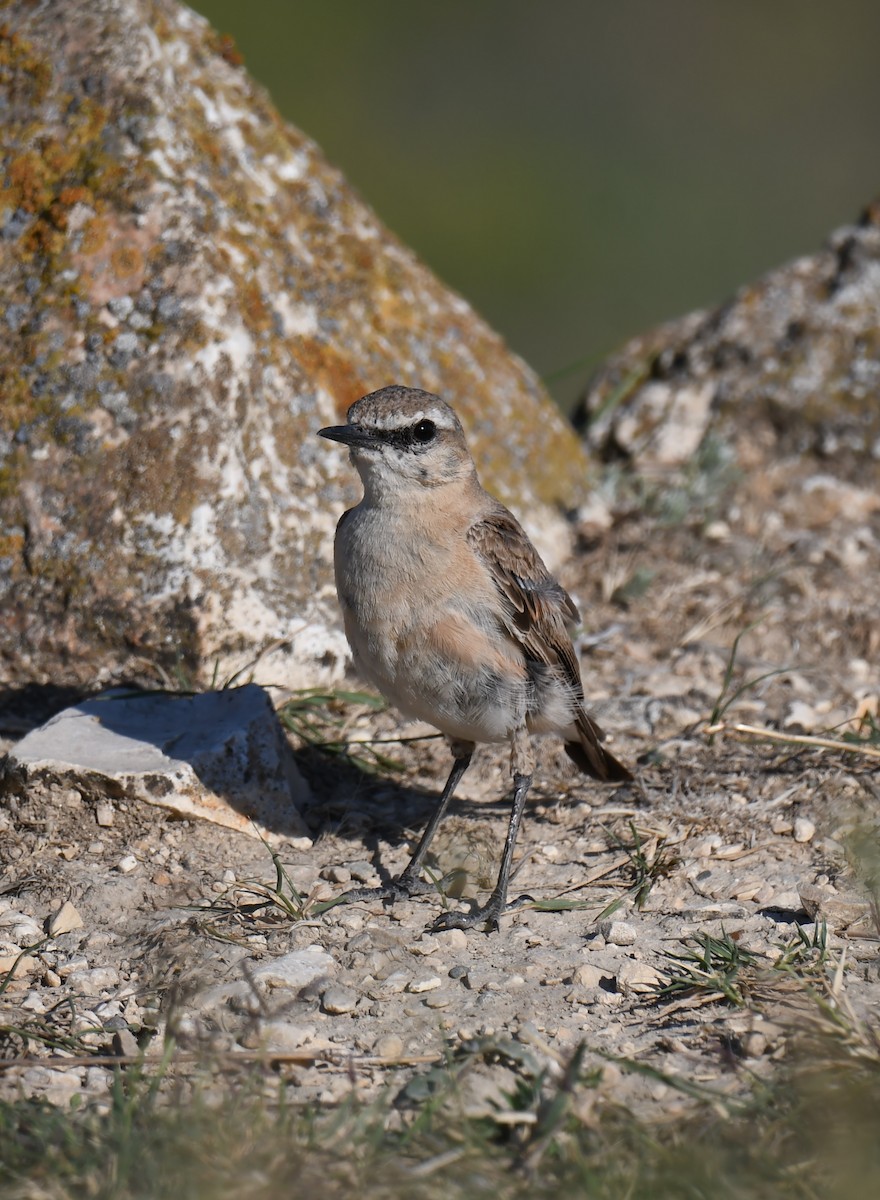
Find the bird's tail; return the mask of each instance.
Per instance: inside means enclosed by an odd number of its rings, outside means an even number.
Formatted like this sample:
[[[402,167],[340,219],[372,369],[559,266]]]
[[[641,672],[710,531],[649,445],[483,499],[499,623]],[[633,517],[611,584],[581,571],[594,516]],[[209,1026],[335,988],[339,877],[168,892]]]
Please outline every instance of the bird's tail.
[[[631,772],[602,745],[605,736],[602,730],[582,709],[577,715],[576,726],[579,740],[566,742],[564,747],[567,754],[582,771],[597,780],[610,783],[621,783],[633,780]]]

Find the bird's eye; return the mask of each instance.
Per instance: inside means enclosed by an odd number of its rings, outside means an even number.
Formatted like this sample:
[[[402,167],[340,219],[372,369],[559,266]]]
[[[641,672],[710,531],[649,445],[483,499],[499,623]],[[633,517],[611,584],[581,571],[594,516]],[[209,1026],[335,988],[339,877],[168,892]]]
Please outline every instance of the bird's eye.
[[[432,440],[436,432],[436,426],[431,420],[423,419],[418,422],[413,428],[412,435],[415,442],[424,444]]]

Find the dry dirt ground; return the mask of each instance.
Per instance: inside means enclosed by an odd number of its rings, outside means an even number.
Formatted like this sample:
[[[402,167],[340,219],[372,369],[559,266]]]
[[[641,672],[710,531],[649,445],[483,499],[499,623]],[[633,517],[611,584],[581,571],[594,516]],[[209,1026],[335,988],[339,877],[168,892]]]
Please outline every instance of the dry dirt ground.
[[[557,1073],[581,1041],[601,1073],[596,1092],[667,1117],[686,1104],[693,1087],[731,1094],[775,1069],[797,1035],[817,1017],[815,994],[832,997],[851,1030],[876,1028],[880,1017],[877,913],[867,886],[880,823],[877,717],[879,626],[880,506],[875,467],[859,476],[810,459],[734,471],[725,459],[705,460],[675,479],[634,487],[623,475],[607,474],[604,502],[584,516],[563,581],[581,601],[584,680],[594,709],[638,783],[611,790],[584,781],[548,741],[542,754],[519,845],[512,891],[581,906],[557,911],[523,908],[505,919],[500,933],[424,932],[443,905],[466,902],[468,894],[491,885],[508,817],[505,755],[481,749],[435,842],[436,877],[452,874],[465,901],[437,896],[320,908],[322,902],[403,865],[449,768],[443,742],[423,739],[373,748],[397,761],[361,768],[368,749],[352,746],[347,757],[298,742],[300,764],[315,794],[306,817],[314,840],[280,847],[287,874],[278,894],[270,852],[261,843],[210,825],[120,803],[98,825],[95,806],[76,791],[6,799],[0,808],[0,956],[26,950],[13,975],[0,978],[0,1096],[43,1095],[65,1105],[75,1095],[106,1104],[114,1055],[160,1054],[173,1034],[177,1057],[170,1073],[185,1076],[194,1058],[218,1073],[265,1053],[301,1099],[334,1102],[351,1092],[428,1088],[435,1061],[469,1063],[461,1079],[465,1108],[500,1112],[521,1071]],[[330,704],[327,738],[411,738],[429,731],[399,724],[394,714],[355,705]],[[735,723],[788,735],[837,740],[862,732],[860,748],[849,751],[734,731]],[[47,939],[47,922],[68,900],[83,924]],[[284,909],[293,884],[306,899],[305,916]],[[807,946],[827,922],[824,956]],[[724,729],[707,733],[713,712]]]

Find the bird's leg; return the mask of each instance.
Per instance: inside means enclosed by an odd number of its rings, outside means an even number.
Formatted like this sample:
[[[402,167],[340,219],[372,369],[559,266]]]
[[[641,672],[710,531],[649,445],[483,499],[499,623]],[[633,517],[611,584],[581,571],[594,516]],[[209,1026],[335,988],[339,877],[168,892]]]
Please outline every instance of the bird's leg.
[[[343,899],[353,901],[379,898],[392,900],[436,891],[435,887],[419,878],[419,871],[429,846],[444,815],[456,787],[470,764],[474,748],[474,743],[457,741],[452,743],[452,750],[455,757],[452,768],[443,790],[437,807],[431,817],[409,862],[400,875],[377,888],[355,889],[344,894]]]
[[[499,929],[501,915],[508,910],[507,891],[516,839],[524,808],[526,796],[532,781],[532,775],[515,774],[513,804],[498,878],[494,889],[487,903],[467,913],[449,912],[441,914],[430,927],[432,933],[454,928],[466,929],[484,925],[488,933]],[[527,896],[522,896],[510,906],[511,910],[532,899]]]
[[[521,896],[508,907],[507,894],[514,850],[527,794],[532,781],[535,760],[528,731],[523,727],[515,731],[511,739],[511,762],[514,786],[513,801],[500,869],[496,885],[487,903],[467,913],[453,912],[443,913],[430,927],[432,932],[455,928],[466,929],[483,925],[489,933],[498,929],[501,915],[506,911],[511,911],[532,900],[531,896]]]

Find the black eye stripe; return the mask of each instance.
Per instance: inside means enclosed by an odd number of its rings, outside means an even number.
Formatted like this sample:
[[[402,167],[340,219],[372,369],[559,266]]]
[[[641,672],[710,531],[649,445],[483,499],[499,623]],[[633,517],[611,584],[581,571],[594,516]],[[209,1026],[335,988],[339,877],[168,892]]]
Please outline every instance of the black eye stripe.
[[[382,441],[394,446],[416,450],[425,449],[436,438],[437,428],[436,423],[428,419],[421,419],[412,426],[391,430],[378,431]]]

